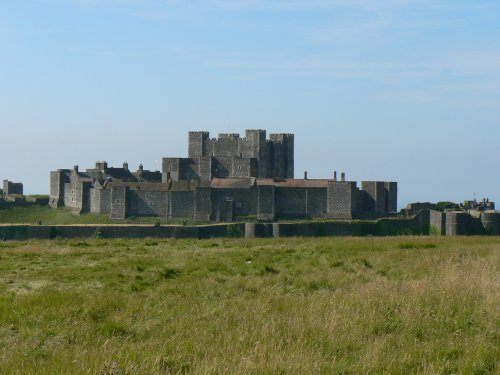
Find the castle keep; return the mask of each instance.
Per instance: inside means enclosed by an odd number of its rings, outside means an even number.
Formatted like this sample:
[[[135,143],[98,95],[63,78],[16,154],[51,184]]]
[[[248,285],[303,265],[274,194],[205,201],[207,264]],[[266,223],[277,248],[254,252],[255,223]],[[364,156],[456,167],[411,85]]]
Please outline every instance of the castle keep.
[[[252,219],[262,221],[269,221],[281,218],[305,218],[318,217],[340,219],[348,219],[386,216],[397,211],[397,182],[363,181],[360,188],[354,181],[346,181],[344,173],[338,181],[336,171],[331,179],[308,179],[306,173],[303,179],[294,179],[294,136],[290,134],[271,134],[267,140],[266,130],[247,130],[244,139],[237,134],[219,134],[218,138],[210,139],[208,132],[189,132],[188,158],[162,158],[162,172],[144,170],[141,164],[136,172],[131,171],[125,162],[121,168],[108,167],[106,162],[97,162],[95,168],[80,171],[77,165],[72,169],[61,169],[50,172],[50,205],[55,208],[64,206],[70,208],[77,214],[87,212],[108,214],[111,218],[122,219],[128,216],[153,216],[170,219],[184,219],[202,222],[213,221],[232,221],[236,219]]]
[[[271,134],[269,140],[266,139],[266,132],[262,130],[247,130],[245,138],[240,138],[239,134],[219,134],[218,138],[210,140],[208,132],[189,132],[188,158],[163,158],[162,164],[163,182],[185,180],[211,180],[215,178],[290,178],[294,178],[294,136],[290,134]]]

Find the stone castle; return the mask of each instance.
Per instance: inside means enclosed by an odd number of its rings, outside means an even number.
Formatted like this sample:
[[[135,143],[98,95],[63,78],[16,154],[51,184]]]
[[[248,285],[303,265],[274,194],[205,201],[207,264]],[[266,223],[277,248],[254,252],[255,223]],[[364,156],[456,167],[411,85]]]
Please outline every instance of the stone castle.
[[[266,130],[247,130],[244,139],[237,134],[219,134],[218,138],[211,139],[208,132],[189,132],[188,158],[162,158],[162,172],[145,170],[141,164],[136,172],[131,171],[125,162],[121,168],[108,167],[107,162],[97,162],[94,168],[81,172],[77,166],[50,172],[50,205],[55,208],[64,206],[72,209],[75,214],[88,212],[108,214],[111,218],[120,219],[131,216],[154,216],[169,219],[193,220],[197,222],[246,220],[270,221],[282,218],[309,218],[314,217],[340,219],[370,218],[387,216],[397,211],[397,182],[362,181],[360,189],[355,181],[346,181],[344,172],[338,180],[336,171],[330,179],[307,179],[307,171],[302,179],[294,179],[294,134],[271,134],[267,140]]]
[[[18,182],[14,182],[7,180],[3,180],[3,189],[2,198],[6,199],[10,196],[17,195],[23,195],[23,184]]]

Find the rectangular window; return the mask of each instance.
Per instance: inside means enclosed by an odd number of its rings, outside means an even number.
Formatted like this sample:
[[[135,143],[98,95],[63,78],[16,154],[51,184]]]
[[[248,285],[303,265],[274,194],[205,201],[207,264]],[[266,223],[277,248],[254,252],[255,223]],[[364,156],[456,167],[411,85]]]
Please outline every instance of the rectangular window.
[[[121,204],[121,199],[116,199],[115,202],[117,204]]]
[[[152,206],[153,206],[153,202],[151,201],[149,201],[149,205]]]

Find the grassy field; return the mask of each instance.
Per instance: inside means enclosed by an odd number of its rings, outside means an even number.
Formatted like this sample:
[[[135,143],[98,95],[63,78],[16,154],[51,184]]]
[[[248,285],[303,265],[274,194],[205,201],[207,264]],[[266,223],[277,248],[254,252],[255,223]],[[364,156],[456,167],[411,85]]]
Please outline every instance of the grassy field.
[[[498,374],[500,353],[500,238],[395,237],[391,238],[338,238],[253,240],[229,239],[207,240],[121,240],[0,242],[0,374],[174,374],[195,373],[232,374],[387,373]]]
[[[92,214],[88,213],[80,215],[76,215],[72,214],[71,210],[67,208],[53,209],[48,206],[33,206],[31,207],[12,207],[0,209],[0,223],[25,224],[39,224],[50,225],[73,224],[154,224],[158,223],[165,224],[182,224],[183,220],[169,220],[156,217],[130,217],[124,220],[119,220],[111,219],[107,214]]]

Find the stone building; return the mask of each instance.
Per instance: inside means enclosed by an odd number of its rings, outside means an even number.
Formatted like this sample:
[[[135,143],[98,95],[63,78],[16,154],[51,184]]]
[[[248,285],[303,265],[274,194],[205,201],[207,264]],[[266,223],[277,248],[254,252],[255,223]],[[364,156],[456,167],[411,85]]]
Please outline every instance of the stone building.
[[[50,206],[55,207],[69,207],[77,214],[88,212],[109,214],[111,218],[122,219],[129,216],[153,216],[170,219],[184,219],[202,222],[213,221],[231,221],[238,219],[269,221],[279,218],[307,218],[316,217],[346,219],[384,216],[397,211],[397,182],[362,181],[360,188],[355,181],[346,181],[344,173],[338,181],[335,173],[332,179],[308,179],[306,173],[303,179],[294,179],[294,136],[290,134],[271,134],[267,140],[265,130],[247,130],[244,139],[237,134],[221,134],[215,139],[210,139],[208,132],[189,132],[188,158],[162,158],[162,172],[147,171],[140,166],[136,172],[130,172],[127,162],[120,168],[111,168],[104,162],[97,162],[95,168],[80,172],[77,165],[72,169],[61,169],[50,173]]]
[[[479,203],[476,199],[472,200],[467,200],[462,204],[460,204],[460,208],[463,210],[468,211],[476,211],[480,212],[487,211],[494,211],[495,209],[495,203],[490,201],[489,198],[483,198]]]
[[[3,180],[3,198],[7,198],[8,196],[15,195],[23,195],[23,185],[22,183],[18,183],[12,182],[8,180]]]
[[[219,138],[209,139],[209,132],[189,132],[188,158],[162,158],[163,183],[171,179],[175,181],[195,179],[210,180],[214,178],[245,178],[249,177],[262,178],[294,178],[294,134],[270,134],[270,140],[266,140],[266,130],[247,130],[245,138],[240,138],[239,134],[219,134]]]

